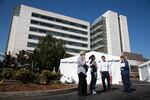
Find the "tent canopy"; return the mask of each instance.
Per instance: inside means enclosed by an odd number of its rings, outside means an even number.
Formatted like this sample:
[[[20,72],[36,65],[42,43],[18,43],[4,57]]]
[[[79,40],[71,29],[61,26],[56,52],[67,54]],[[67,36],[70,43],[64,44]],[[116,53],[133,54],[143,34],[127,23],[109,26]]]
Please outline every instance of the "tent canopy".
[[[138,73],[139,71],[139,76],[141,81],[146,81],[150,82],[150,60],[138,66],[138,71],[139,69]]]
[[[109,55],[107,54],[94,51],[90,51],[92,52],[87,52],[85,56],[87,62],[89,58],[92,54],[93,55],[96,57],[96,61],[101,61],[101,56],[105,56],[107,62],[108,61],[119,61],[120,59],[121,58],[117,56]],[[77,60],[79,56],[80,55],[77,55],[72,57],[61,59],[61,63],[66,62],[77,62]]]
[[[109,61],[112,74],[112,83],[115,84],[119,84],[119,83],[121,80],[119,63],[120,57],[115,56],[106,54],[93,51],[86,53],[85,57],[87,62],[88,62],[89,57],[92,55],[94,55],[96,58],[96,60],[98,67],[97,75],[98,74],[97,80],[97,84],[100,84],[101,83],[101,79],[100,70],[99,72],[100,67],[99,65],[101,61],[101,56],[105,56],[107,62],[108,61]],[[78,64],[77,66],[77,60],[79,56],[80,55],[77,55],[75,56],[63,59],[61,59],[60,67],[59,67],[60,69],[60,73],[63,75],[61,79],[62,82],[68,82],[75,81],[73,82],[78,83],[78,79],[77,68]],[[89,67],[87,74],[87,82],[89,85],[91,78],[90,69]]]

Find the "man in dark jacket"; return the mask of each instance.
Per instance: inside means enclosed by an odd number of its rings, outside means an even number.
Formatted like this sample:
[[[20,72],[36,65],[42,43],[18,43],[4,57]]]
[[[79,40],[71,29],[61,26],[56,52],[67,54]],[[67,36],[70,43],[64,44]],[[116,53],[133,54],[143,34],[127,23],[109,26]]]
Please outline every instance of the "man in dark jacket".
[[[128,61],[126,60],[125,56],[120,56],[121,59],[120,64],[121,75],[123,84],[124,87],[123,92],[130,92],[130,83],[129,74],[130,74]]]

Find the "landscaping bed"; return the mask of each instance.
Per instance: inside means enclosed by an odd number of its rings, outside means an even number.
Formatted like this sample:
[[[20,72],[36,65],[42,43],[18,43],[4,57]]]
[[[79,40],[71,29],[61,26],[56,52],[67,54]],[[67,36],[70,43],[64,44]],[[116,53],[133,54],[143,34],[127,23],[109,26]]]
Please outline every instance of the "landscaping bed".
[[[1,83],[0,86],[0,92],[7,92],[22,91],[32,91],[47,90],[52,90],[61,89],[74,88],[78,86],[74,84],[68,84],[58,83],[54,83],[42,85],[30,83],[26,84],[19,83],[15,82],[13,83],[7,82],[3,82],[5,83]]]

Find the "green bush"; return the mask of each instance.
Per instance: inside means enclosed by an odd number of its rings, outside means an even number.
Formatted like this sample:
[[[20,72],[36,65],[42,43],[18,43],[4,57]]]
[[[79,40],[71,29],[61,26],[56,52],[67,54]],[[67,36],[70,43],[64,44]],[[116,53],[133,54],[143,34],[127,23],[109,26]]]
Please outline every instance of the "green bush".
[[[60,73],[56,73],[55,71],[54,75],[54,79],[52,80],[60,80],[60,79],[62,75]]]
[[[54,72],[47,70],[43,70],[41,74],[41,80],[43,84],[45,84],[54,80],[59,80],[61,76],[59,73]]]
[[[2,71],[2,78],[7,79],[12,79],[13,78],[14,70],[11,68],[3,68]]]
[[[36,72],[38,73],[33,73],[33,83],[40,84],[41,82],[41,77],[40,73]]]
[[[51,75],[51,71],[47,70],[43,70],[41,74],[41,84],[45,84],[49,82],[50,81],[49,78]]]
[[[32,73],[30,73],[30,71],[25,68],[21,68],[21,69],[16,71],[14,79],[21,81],[21,82],[27,84],[25,83],[31,82],[33,78],[32,77]]]

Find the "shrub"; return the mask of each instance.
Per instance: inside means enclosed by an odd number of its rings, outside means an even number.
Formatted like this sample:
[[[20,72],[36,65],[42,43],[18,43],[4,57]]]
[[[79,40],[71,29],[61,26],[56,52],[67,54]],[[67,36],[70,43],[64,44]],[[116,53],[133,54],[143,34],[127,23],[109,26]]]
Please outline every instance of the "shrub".
[[[41,77],[40,73],[33,73],[33,83],[40,84],[41,82]]]
[[[47,70],[43,70],[41,74],[41,79],[43,82],[45,84],[52,81],[53,80],[59,80],[61,76],[61,74]]]
[[[3,68],[2,71],[2,78],[7,79],[12,79],[13,77],[14,72],[12,68]]]
[[[50,81],[49,78],[51,75],[51,71],[47,70],[43,70],[41,74],[41,84],[45,84],[49,82]]]
[[[25,68],[21,68],[20,70],[16,71],[14,79],[15,78],[17,80],[18,80],[26,84],[26,83],[31,82],[32,78],[32,73],[31,75],[30,71]]]
[[[61,84],[61,81],[59,80],[52,80],[51,83],[57,84]]]

